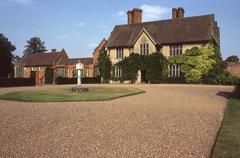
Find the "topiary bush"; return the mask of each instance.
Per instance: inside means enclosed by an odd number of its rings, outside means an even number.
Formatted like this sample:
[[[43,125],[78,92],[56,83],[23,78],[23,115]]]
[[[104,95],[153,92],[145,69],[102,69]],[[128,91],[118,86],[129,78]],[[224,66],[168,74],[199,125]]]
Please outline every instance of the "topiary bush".
[[[45,70],[45,83],[50,84],[54,83],[53,82],[53,69],[49,67],[48,66]]]
[[[111,72],[112,64],[110,59],[109,56],[108,56],[106,51],[104,51],[100,53],[98,60],[98,64],[97,66],[99,70],[101,78],[102,76],[104,81],[105,81],[105,80],[109,82],[109,80],[111,77]]]

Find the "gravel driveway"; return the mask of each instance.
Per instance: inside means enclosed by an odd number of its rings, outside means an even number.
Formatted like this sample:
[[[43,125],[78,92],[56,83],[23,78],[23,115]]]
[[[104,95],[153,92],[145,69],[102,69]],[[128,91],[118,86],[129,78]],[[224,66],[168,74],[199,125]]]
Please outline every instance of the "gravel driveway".
[[[218,130],[223,117],[223,113],[227,100],[225,95],[232,91],[232,87],[195,85],[169,85],[102,85],[105,86],[132,86],[137,87],[146,91],[146,93],[138,95],[121,98],[115,100],[103,102],[80,102],[58,103],[34,103],[7,101],[0,100],[0,157],[7,158],[16,157],[16,158],[39,157],[80,157],[84,158],[111,157],[139,157],[188,158],[192,157],[196,158],[209,157]],[[42,86],[44,87],[24,88],[0,88],[0,94],[12,91],[16,91],[30,89],[48,89],[56,86]],[[56,88],[62,88],[61,85]]]

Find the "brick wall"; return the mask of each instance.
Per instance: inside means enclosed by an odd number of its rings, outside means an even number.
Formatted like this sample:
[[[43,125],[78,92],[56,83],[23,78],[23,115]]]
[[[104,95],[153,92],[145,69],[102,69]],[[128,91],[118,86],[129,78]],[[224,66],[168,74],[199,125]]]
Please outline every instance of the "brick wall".
[[[240,77],[240,63],[236,63],[230,62],[229,64],[228,62],[227,70],[228,72],[235,76],[236,76]]]

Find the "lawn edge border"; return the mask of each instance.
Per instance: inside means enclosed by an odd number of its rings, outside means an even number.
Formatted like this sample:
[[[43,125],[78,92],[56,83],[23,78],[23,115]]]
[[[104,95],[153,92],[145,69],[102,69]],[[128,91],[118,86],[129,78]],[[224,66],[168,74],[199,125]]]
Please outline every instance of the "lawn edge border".
[[[106,99],[100,100],[79,100],[73,101],[75,100],[71,101],[30,101],[18,99],[13,99],[1,98],[0,96],[0,100],[13,101],[19,102],[34,103],[56,103],[67,102],[65,103],[70,102],[96,102],[105,101],[109,101],[125,97],[132,96],[145,93],[147,92],[141,89],[137,88],[135,88],[141,91],[135,93],[123,95],[122,96],[118,96]],[[6,94],[8,94],[7,92]]]
[[[230,97],[227,102],[227,104],[224,109],[224,115],[221,121],[221,123],[216,136],[215,139],[215,140],[210,153],[210,158],[214,157],[213,156],[214,151],[218,138],[221,131],[225,116],[226,109],[228,108],[230,99],[236,99],[232,97]]]

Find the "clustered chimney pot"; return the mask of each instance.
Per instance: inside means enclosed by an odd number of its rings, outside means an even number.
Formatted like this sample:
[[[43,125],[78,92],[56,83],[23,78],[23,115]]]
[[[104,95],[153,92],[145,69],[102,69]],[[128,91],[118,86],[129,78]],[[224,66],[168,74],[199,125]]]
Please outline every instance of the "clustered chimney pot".
[[[132,24],[133,22],[133,17],[132,10],[128,10],[127,14],[128,16],[128,24]]]
[[[51,49],[52,54],[53,53],[57,51],[56,49]]]
[[[184,18],[184,14],[185,12],[183,8],[181,7],[179,7],[178,10],[178,18]]]
[[[132,9],[134,10],[130,10],[127,12],[128,18],[128,24],[130,24],[141,23],[142,21],[142,9],[136,8]]]
[[[178,14],[177,16],[178,12],[177,8],[173,8],[172,11],[172,19],[177,19],[177,18]]]
[[[183,8],[181,7],[177,8],[173,8],[172,11],[172,19],[179,19],[184,18],[184,14],[185,12]]]

